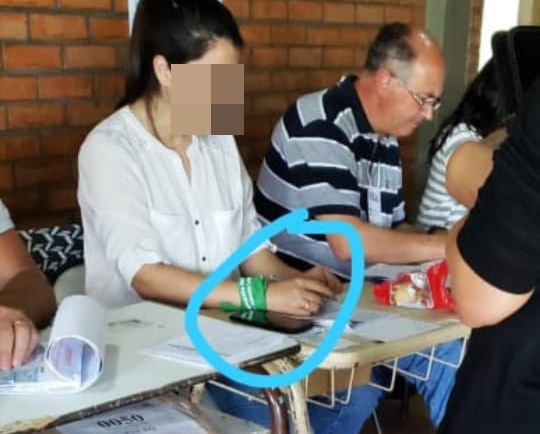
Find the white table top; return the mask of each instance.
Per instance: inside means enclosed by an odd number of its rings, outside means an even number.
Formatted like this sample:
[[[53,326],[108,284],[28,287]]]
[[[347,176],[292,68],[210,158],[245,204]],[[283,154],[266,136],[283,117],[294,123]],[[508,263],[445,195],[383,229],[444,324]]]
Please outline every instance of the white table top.
[[[0,434],[15,432],[22,429],[44,427],[49,425],[54,421],[59,423],[80,418],[93,413],[166,392],[176,388],[202,382],[216,375],[212,367],[201,367],[185,363],[171,362],[142,354],[140,350],[177,336],[183,331],[184,312],[182,310],[150,302],[143,302],[114,310],[109,312],[105,354],[104,371],[100,379],[92,386],[83,392],[66,395],[8,395],[0,396]],[[287,340],[277,348],[268,348],[266,353],[261,355],[261,359],[270,360],[298,347],[295,341]],[[202,316],[201,321],[217,321]]]
[[[455,313],[441,310],[400,308],[393,306],[387,306],[377,303],[373,297],[371,284],[368,283],[364,285],[359,307],[371,309],[387,313],[396,313],[404,317],[438,324],[438,328],[391,342],[377,342],[347,333],[346,338],[357,343],[349,347],[331,351],[319,368],[349,368],[361,365],[367,366],[397,357],[401,357],[438,344],[456,339],[467,337],[470,333],[470,328],[461,323]],[[309,356],[315,349],[309,345],[302,345],[302,349],[296,357],[303,359]]]

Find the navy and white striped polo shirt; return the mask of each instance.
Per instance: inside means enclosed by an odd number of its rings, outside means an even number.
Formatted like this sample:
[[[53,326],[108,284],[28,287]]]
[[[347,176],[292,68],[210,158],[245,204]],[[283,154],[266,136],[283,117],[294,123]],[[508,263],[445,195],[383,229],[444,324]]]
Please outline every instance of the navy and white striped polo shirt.
[[[263,224],[270,222],[294,209],[301,207],[307,208],[311,219],[323,214],[345,214],[358,216],[365,221],[369,220],[368,211],[367,190],[370,185],[378,187],[380,194],[382,227],[390,228],[404,222],[405,216],[402,188],[402,171],[397,141],[392,137],[376,135],[367,119],[354,87],[355,76],[350,76],[341,81],[337,86],[302,96],[286,112],[274,129],[269,147],[260,170],[254,198],[258,214]],[[315,264],[326,265],[345,278],[349,275],[350,263],[337,260],[322,235],[294,235],[283,233],[273,238],[281,257],[291,265],[304,269]]]

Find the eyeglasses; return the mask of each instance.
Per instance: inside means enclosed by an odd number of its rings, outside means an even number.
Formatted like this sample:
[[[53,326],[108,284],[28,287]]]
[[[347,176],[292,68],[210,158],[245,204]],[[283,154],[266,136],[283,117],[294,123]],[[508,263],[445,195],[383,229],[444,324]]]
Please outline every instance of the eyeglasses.
[[[438,110],[440,107],[442,102],[440,97],[428,97],[417,93],[408,88],[406,84],[398,77],[394,73],[390,71],[390,73],[395,80],[407,91],[418,105],[422,111],[423,110],[429,107],[434,111]]]

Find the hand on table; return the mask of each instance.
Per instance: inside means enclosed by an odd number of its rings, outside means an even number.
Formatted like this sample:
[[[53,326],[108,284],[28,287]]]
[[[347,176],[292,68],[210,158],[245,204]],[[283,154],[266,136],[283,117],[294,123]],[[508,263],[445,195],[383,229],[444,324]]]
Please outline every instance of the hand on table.
[[[0,305],[0,370],[5,371],[19,366],[24,363],[27,358],[38,342],[38,333],[32,321],[24,315],[21,311]]]
[[[329,269],[325,267],[316,266],[304,272],[303,275],[308,278],[316,280],[322,283],[334,292],[332,296],[342,293],[344,288],[343,284]]]
[[[302,276],[269,283],[266,296],[268,310],[294,315],[308,316],[317,313],[320,309],[325,299],[334,297],[335,293],[333,289],[318,280],[303,274]]]

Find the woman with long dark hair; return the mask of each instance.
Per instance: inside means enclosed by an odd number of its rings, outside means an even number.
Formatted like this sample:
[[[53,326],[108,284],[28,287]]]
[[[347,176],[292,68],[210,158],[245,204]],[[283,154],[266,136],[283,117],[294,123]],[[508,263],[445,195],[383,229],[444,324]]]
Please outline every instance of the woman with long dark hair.
[[[121,306],[144,298],[184,306],[206,275],[215,269],[259,228],[252,200],[252,186],[232,135],[190,135],[173,133],[172,116],[172,64],[238,64],[243,43],[237,24],[228,9],[217,0],[141,0],[135,16],[126,81],[125,94],[114,113],[95,127],[83,143],[79,156],[79,178],[78,195],[84,227],[86,291],[108,307]],[[329,272],[317,267],[303,273],[287,266],[266,246],[262,246],[241,264],[237,273],[216,287],[205,302],[205,307],[248,306],[306,316],[317,311],[325,297],[333,296],[340,283]],[[279,281],[270,280],[275,275],[280,275]]]
[[[260,228],[252,200],[252,185],[232,135],[199,135],[173,131],[172,65],[235,65],[239,63],[243,42],[238,26],[229,10],[219,0],[140,0],[134,21],[124,96],[113,114],[98,124],[85,139],[79,155],[79,174],[78,197],[84,226],[86,291],[108,307],[121,306],[144,299],[185,306],[201,282]],[[328,271],[318,266],[303,273],[286,265],[273,252],[270,245],[263,245],[240,264],[238,271],[216,286],[203,305],[212,308],[269,310],[305,316],[318,312],[324,300],[342,289],[340,281]],[[185,91],[206,92],[214,82],[204,84],[193,76]],[[223,397],[210,390],[219,406],[231,399],[228,390]],[[241,410],[233,406],[231,412],[242,415]],[[247,414],[250,418],[265,423],[256,416]]]
[[[418,224],[426,229],[435,228],[447,229],[466,214],[468,207],[452,194],[450,166],[457,161],[451,161],[454,154],[462,145],[471,146],[484,146],[486,157],[489,158],[493,148],[487,148],[485,143],[480,143],[483,139],[503,127],[503,103],[494,63],[491,59],[485,65],[468,86],[461,100],[454,111],[447,117],[430,143],[428,154],[430,169],[426,187],[421,201],[418,218]]]

